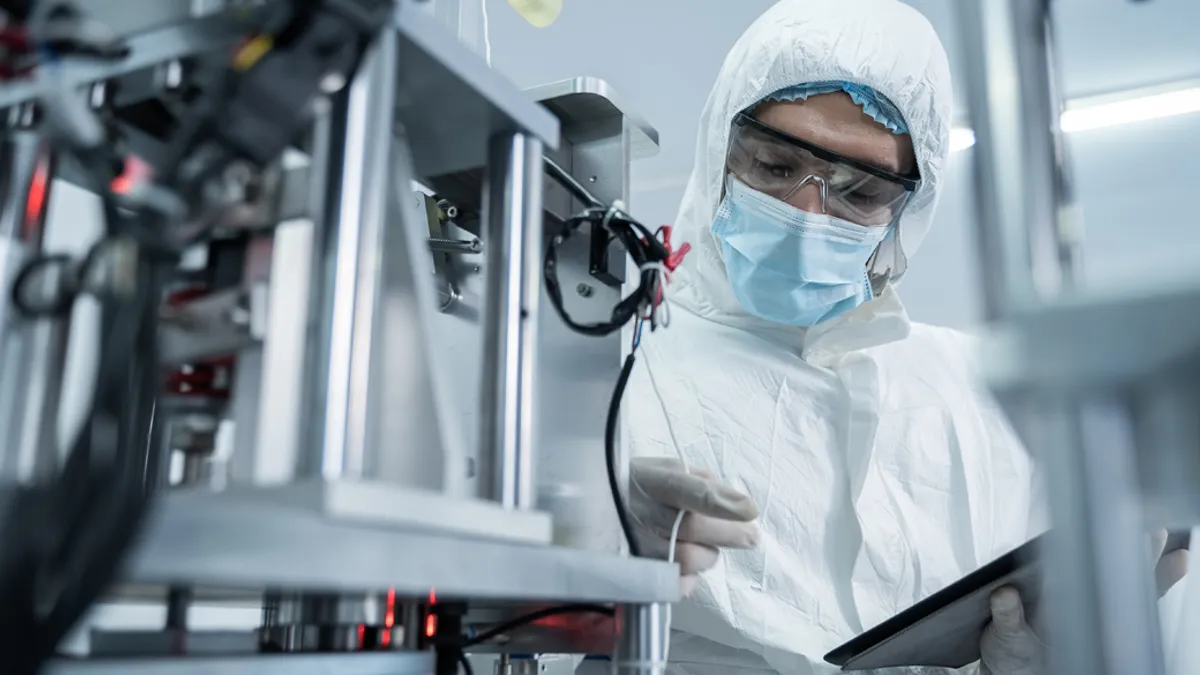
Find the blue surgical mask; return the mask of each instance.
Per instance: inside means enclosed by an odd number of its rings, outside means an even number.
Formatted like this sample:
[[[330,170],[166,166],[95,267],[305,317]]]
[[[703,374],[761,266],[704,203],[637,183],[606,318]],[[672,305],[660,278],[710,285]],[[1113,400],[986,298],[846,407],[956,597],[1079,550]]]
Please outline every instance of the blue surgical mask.
[[[866,270],[868,260],[889,231],[889,227],[866,227],[826,215],[809,213],[752,189],[730,175],[727,181],[725,197],[718,209],[712,228],[721,245],[728,277],[739,303],[751,314],[775,323],[807,327],[836,317],[872,299],[872,293]]]

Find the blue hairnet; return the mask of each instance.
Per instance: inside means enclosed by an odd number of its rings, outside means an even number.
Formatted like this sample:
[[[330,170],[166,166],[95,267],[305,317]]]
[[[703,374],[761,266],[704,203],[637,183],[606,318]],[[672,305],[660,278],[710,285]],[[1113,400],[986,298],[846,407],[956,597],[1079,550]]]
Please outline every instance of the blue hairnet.
[[[869,87],[853,83],[840,81],[829,81],[797,85],[780,90],[768,96],[765,100],[788,101],[805,100],[811,96],[843,91],[849,94],[854,102],[862,108],[866,114],[896,134],[908,134],[909,130],[898,108],[885,97]]]

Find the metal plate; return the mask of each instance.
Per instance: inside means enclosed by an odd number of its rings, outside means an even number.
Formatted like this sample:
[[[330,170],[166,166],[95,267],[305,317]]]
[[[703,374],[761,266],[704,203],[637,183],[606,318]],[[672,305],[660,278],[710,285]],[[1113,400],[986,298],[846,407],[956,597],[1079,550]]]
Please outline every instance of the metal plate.
[[[487,65],[483,58],[464,47],[438,22],[418,9],[404,4],[396,14],[396,26],[400,35],[397,103],[399,121],[410,140],[418,178],[441,175],[485,166],[487,140],[499,132],[523,132],[540,139],[547,149],[557,148],[559,139],[559,124],[555,117]]]
[[[1200,353],[1200,282],[1190,282],[1170,288],[1128,292],[1116,295],[1067,298],[1029,312],[1001,325],[985,343],[984,371],[993,387],[1003,390],[1032,386],[1041,388],[1081,390],[1101,386],[1128,386],[1197,363]]]
[[[278,487],[238,488],[223,493],[228,497],[269,506],[283,505],[299,508],[340,522],[374,524],[420,531],[538,545],[550,543],[551,523],[548,514],[532,511],[511,511],[491,502],[452,498],[441,494],[378,482],[327,481],[295,483]]]
[[[142,541],[127,565],[126,581],[176,583],[247,588],[270,587],[319,591],[369,591],[392,588],[402,597],[425,598],[434,589],[439,599],[561,601],[639,603],[672,602],[678,599],[678,566],[669,563],[551,547],[524,545],[410,531],[392,527],[336,521],[304,509],[249,502],[222,494],[187,493],[167,495],[157,506]]]
[[[563,123],[563,136],[573,144],[591,139],[582,138],[583,131],[590,123],[601,122],[615,118],[623,118],[629,122],[631,154],[633,160],[648,158],[658,154],[660,144],[658,131],[640,115],[630,109],[607,81],[596,77],[577,77],[526,89],[525,93],[548,108]]]

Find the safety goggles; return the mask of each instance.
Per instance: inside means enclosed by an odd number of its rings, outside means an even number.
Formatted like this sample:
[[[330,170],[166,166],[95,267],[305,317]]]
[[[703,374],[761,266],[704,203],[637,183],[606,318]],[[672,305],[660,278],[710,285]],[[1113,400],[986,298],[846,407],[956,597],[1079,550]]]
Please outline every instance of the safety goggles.
[[[920,183],[920,178],[900,176],[793,137],[764,124],[743,112],[735,117],[726,163],[727,170],[749,187],[785,202],[811,184],[819,190],[823,213],[857,224],[867,226],[889,225],[896,221]]]

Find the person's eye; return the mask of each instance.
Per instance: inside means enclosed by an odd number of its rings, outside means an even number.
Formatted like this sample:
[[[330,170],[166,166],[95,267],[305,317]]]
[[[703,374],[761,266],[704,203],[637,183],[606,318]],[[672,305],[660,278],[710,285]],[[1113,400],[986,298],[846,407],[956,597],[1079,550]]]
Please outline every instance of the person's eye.
[[[754,160],[754,167],[756,171],[767,174],[775,178],[782,179],[790,178],[794,173],[794,169],[789,165],[778,163],[766,158],[756,157]]]
[[[883,197],[883,192],[880,190],[857,190],[849,193],[849,199],[856,204],[877,204]]]

